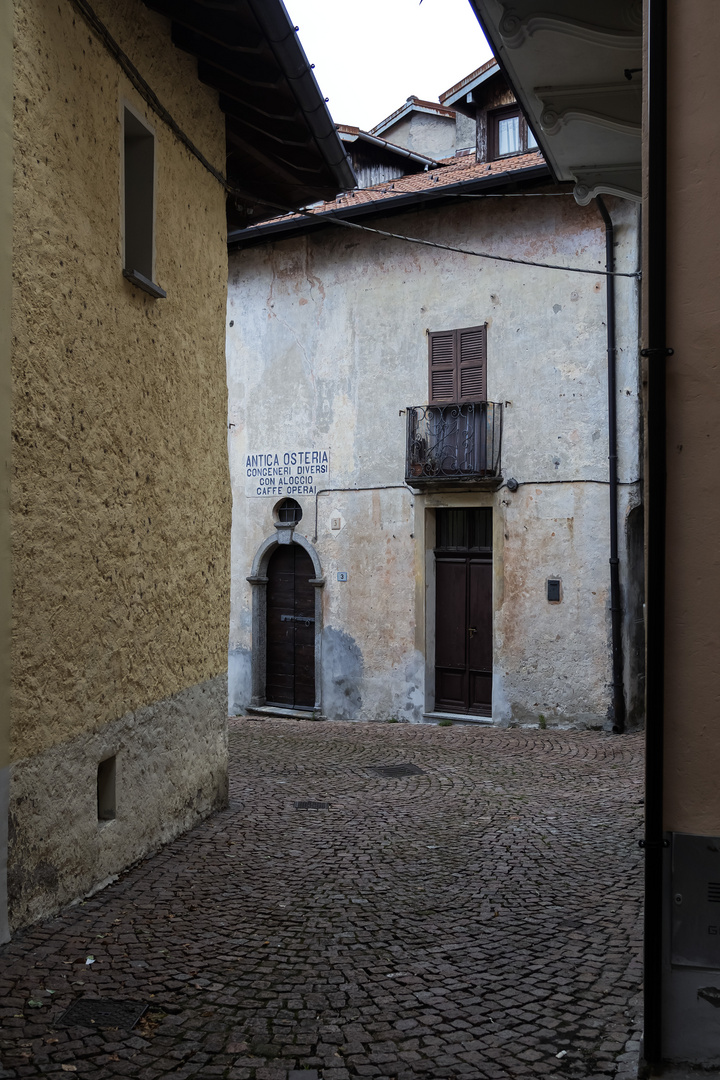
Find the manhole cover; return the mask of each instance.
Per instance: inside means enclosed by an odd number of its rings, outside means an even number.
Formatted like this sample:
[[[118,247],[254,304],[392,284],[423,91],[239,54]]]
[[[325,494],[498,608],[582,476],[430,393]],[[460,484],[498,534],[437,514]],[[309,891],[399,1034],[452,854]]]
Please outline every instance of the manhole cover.
[[[293,807],[298,810],[321,810],[329,808],[329,803],[327,802],[314,801],[310,800],[306,800],[304,801],[299,801],[293,802]]]
[[[392,778],[398,778],[416,775],[424,775],[424,771],[416,765],[410,764],[400,764],[396,765],[371,767],[369,771],[381,776]]]
[[[148,1005],[132,1001],[115,1001],[96,999],[79,999],[70,1006],[60,1018],[58,1023],[67,1026],[76,1026],[118,1027],[131,1030],[147,1010]]]

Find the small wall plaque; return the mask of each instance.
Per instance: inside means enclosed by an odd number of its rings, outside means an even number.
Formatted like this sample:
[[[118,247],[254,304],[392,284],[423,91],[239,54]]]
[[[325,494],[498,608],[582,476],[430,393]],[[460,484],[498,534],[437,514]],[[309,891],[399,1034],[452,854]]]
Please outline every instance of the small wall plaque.
[[[337,581],[342,582],[346,582],[348,579],[348,571],[337,571]]]
[[[560,603],[561,599],[561,584],[560,579],[547,579],[547,600],[551,603]]]

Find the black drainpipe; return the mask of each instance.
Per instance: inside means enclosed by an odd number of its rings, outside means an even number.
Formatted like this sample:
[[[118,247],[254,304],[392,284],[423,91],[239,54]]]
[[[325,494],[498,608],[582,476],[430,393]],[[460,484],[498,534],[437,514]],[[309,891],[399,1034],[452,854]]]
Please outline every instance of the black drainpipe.
[[[667,0],[648,0],[645,137],[648,143],[644,163],[646,177],[643,231],[645,289],[645,346],[641,351],[646,360],[646,504],[646,757],[645,838],[640,842],[645,851],[644,984],[644,1023],[643,1056],[651,1066],[660,1063],[662,1056],[663,849],[669,845],[663,831],[665,585],[666,453],[666,357],[673,354],[666,341],[667,67]]]
[[[605,225],[607,285],[606,293],[608,412],[609,478],[610,517],[610,584],[613,733],[623,733],[625,726],[625,701],[623,681],[622,627],[622,613],[620,591],[618,545],[618,525],[617,426],[615,296],[614,272],[615,268],[614,247],[614,231],[611,218],[601,196],[596,196],[596,203]]]

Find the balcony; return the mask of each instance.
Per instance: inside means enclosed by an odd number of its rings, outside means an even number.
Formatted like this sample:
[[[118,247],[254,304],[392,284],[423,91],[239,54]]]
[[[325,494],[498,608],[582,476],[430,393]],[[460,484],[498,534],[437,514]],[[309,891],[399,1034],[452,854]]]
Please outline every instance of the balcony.
[[[500,460],[502,428],[502,404],[490,402],[467,402],[407,407],[406,481],[411,487],[424,488],[456,487],[460,483],[480,488],[495,488],[502,482]]]

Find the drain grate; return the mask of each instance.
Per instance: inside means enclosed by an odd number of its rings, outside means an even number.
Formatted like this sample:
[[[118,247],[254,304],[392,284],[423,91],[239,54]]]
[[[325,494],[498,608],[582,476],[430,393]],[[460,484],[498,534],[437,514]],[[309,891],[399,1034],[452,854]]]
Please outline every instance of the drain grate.
[[[119,1001],[96,999],[79,999],[72,1004],[59,1019],[58,1023],[65,1026],[78,1026],[116,1027],[131,1030],[150,1006],[134,1001]]]
[[[293,807],[298,810],[319,810],[328,809],[330,805],[328,802],[324,802],[308,800],[300,801],[293,802]]]
[[[399,778],[416,775],[424,775],[424,771],[416,765],[410,764],[399,764],[397,765],[371,767],[369,770],[377,775],[392,778]]]

